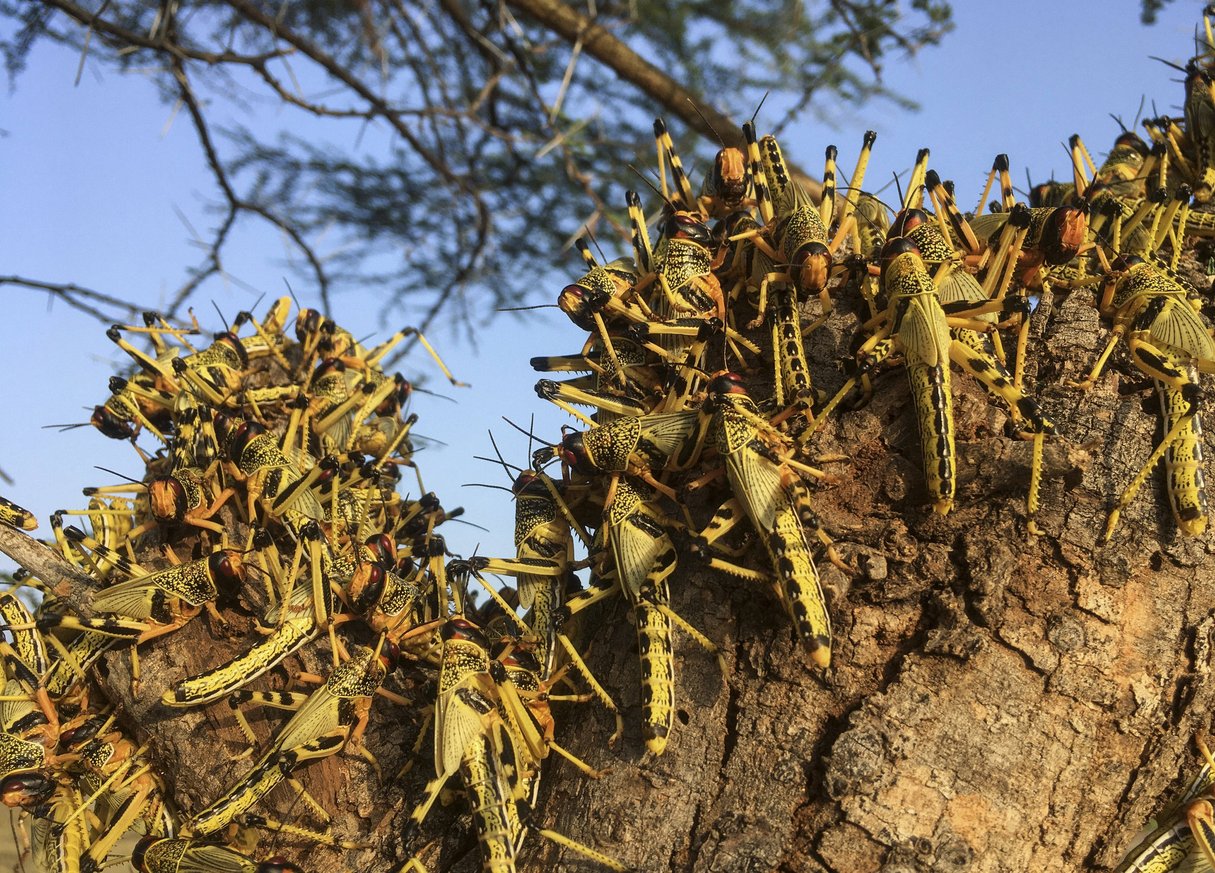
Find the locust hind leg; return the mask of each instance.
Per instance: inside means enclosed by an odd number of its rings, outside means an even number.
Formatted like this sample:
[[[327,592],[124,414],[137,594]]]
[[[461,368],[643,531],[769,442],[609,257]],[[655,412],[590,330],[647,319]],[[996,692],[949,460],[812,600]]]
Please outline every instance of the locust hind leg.
[[[1198,384],[1186,382],[1176,393],[1176,418],[1172,421],[1160,443],[1152,453],[1131,482],[1124,490],[1113,510],[1109,514],[1101,541],[1108,542],[1117,524],[1122,510],[1130,504],[1157,464],[1190,427],[1198,409],[1200,390]]]
[[[1030,481],[1027,499],[1027,513],[1031,530],[1035,530],[1034,517],[1038,508],[1042,467],[1042,444],[1044,436],[1054,432],[1054,424],[1044,417],[1037,403],[1026,395],[1010,376],[1006,368],[988,351],[984,337],[971,331],[956,331],[950,350],[950,358],[980,382],[990,393],[1004,401],[1017,425],[1032,435],[1033,443]]]

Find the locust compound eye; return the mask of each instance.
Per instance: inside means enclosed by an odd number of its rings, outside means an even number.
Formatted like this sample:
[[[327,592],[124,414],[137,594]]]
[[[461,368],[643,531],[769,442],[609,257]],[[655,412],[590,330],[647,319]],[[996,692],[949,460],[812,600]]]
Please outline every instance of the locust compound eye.
[[[255,873],[303,873],[302,869],[280,856],[274,856],[266,861],[259,863],[256,868]]]
[[[55,790],[55,783],[42,773],[31,772],[9,776],[0,782],[0,802],[11,808],[33,808],[45,802]]]
[[[156,836],[148,835],[140,839],[131,854],[131,864],[136,870],[143,871],[147,869],[144,865],[145,856],[149,848],[162,839]]]
[[[918,226],[925,224],[929,221],[928,215],[924,210],[917,208],[908,208],[899,213],[892,224],[889,233],[889,237],[902,237]]]
[[[215,335],[214,341],[217,345],[222,344],[230,348],[236,356],[240,364],[241,369],[247,369],[249,362],[248,353],[243,344],[235,334],[229,331]]]
[[[383,416],[392,415],[399,411],[408,400],[412,392],[412,384],[399,373],[393,375],[394,387],[392,391],[375,409],[375,414]]]
[[[597,296],[589,289],[579,284],[571,284],[564,287],[559,294],[557,300],[558,306],[571,320],[578,327],[587,331],[595,330],[593,315]]]
[[[441,636],[444,641],[453,640],[462,640],[472,642],[488,650],[488,643],[479,627],[465,618],[457,616],[449,620],[442,628]]]
[[[302,342],[306,340],[309,336],[317,332],[322,324],[323,317],[319,311],[312,309],[301,309],[297,316],[296,325],[296,335],[298,340]]]
[[[233,550],[222,550],[212,554],[208,559],[208,565],[212,575],[219,581],[228,584],[239,584],[243,577],[243,562],[239,553]]]
[[[242,423],[242,420],[234,418],[221,412],[216,412],[213,417],[213,423],[217,439],[221,445],[225,445],[233,433],[238,424]]]
[[[396,544],[392,537],[385,533],[370,535],[363,544],[375,557],[376,562],[383,566],[391,566],[396,558]]]
[[[590,474],[596,472],[598,469],[585,443],[583,432],[574,432],[566,435],[562,440],[558,455],[564,464],[580,473]]]
[[[361,565],[356,569],[351,582],[350,591],[355,611],[361,614],[367,613],[380,602],[384,592],[386,575],[384,568],[377,564],[370,563]]]
[[[105,406],[98,405],[94,409],[89,422],[104,435],[112,439],[126,440],[132,438],[135,432],[134,427],[131,423],[121,418]]]

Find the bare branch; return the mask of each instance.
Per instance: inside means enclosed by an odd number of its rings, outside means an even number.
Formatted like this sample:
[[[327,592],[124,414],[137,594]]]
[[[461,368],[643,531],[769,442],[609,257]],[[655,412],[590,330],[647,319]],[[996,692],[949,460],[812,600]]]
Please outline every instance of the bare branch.
[[[102,321],[110,322],[127,320],[139,313],[139,308],[130,301],[72,283],[54,283],[13,275],[0,276],[0,285],[8,284],[26,287],[46,292],[61,300],[67,305]],[[105,311],[98,306],[112,307],[118,314]],[[96,306],[85,301],[92,301]]]
[[[73,566],[54,550],[24,533],[7,525],[0,524],[0,551],[6,555],[42,582],[48,590],[72,605],[73,609],[82,616],[90,617],[95,613],[89,606],[89,595],[96,587],[96,581]]]

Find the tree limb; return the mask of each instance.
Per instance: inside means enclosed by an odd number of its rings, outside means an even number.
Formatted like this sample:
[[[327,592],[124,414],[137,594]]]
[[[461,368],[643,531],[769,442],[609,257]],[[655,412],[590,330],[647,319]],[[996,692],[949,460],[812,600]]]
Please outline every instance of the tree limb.
[[[744,148],[744,138],[740,125],[707,102],[704,98],[689,91],[661,70],[644,59],[607,29],[575,11],[560,0],[505,0],[506,4],[556,33],[571,44],[579,43],[584,52],[609,68],[619,77],[632,84],[690,127],[711,140],[721,139],[726,147]],[[821,184],[792,164],[791,169],[814,197],[821,196]]]

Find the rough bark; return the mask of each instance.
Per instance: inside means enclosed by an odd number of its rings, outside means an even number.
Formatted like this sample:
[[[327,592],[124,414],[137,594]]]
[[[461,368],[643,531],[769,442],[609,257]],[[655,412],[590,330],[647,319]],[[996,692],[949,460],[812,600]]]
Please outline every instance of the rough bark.
[[[1030,445],[1003,437],[1005,413],[965,376],[954,376],[961,477],[956,510],[943,520],[928,513],[919,465],[918,439],[903,375],[895,371],[879,381],[873,403],[830,424],[816,449],[851,455],[838,486],[820,489],[816,501],[826,526],[862,570],[852,579],[829,566],[824,570],[837,635],[833,666],[825,677],[808,665],[769,593],[692,571],[673,589],[677,610],[725,648],[731,672],[724,682],[695,646],[681,646],[680,702],[688,719],[660,760],[641,757],[638,735],[626,735],[623,756],[602,750],[603,720],[572,722],[565,740],[575,749],[599,749],[589,760],[616,769],[603,782],[588,782],[565,770],[551,774],[548,814],[560,829],[646,870],[748,871],[1105,870],[1117,864],[1138,829],[1196,769],[1190,735],[1210,722],[1212,691],[1207,685],[1215,576],[1207,559],[1212,540],[1178,538],[1159,475],[1129,508],[1109,547],[1096,544],[1108,507],[1159,439],[1154,395],[1122,391],[1143,381],[1127,366],[1106,375],[1088,396],[1059,385],[1084,376],[1106,336],[1086,292],[1076,292],[1035,315],[1030,376],[1061,436],[1048,442],[1040,538],[1027,535],[1023,506]],[[626,706],[626,724],[637,728],[637,669],[629,629],[619,622],[599,639],[596,663]],[[830,374],[847,337],[827,331],[812,344],[812,373]],[[831,325],[852,325],[842,314]]]
[[[1110,546],[1097,545],[1107,509],[1160,438],[1154,401],[1118,350],[1107,374],[1087,396],[1060,385],[1085,374],[1107,334],[1093,309],[1091,291],[1049,299],[1035,315],[1029,374],[1060,434],[1048,442],[1039,537],[1028,535],[1024,507],[1030,445],[1004,436],[1005,411],[963,374],[954,374],[960,480],[956,510],[943,519],[929,513],[909,395],[898,370],[879,378],[872,404],[827,423],[814,451],[847,453],[851,461],[830,466],[840,481],[816,491],[817,508],[842,553],[860,569],[852,578],[822,562],[836,635],[833,666],[825,675],[810,664],[771,592],[704,571],[686,550],[671,588],[676,610],[723,647],[728,673],[686,638],[679,639],[678,723],[665,756],[647,756],[639,735],[639,672],[635,637],[622,601],[591,609],[583,620],[591,666],[623,708],[627,732],[616,751],[605,747],[611,720],[595,703],[558,708],[558,741],[610,775],[593,782],[555,758],[547,765],[538,821],[645,871],[887,871],[1107,870],[1116,864],[1138,830],[1196,769],[1190,736],[1210,723],[1215,690],[1208,685],[1215,596],[1210,534],[1195,540],[1178,538],[1158,474],[1129,508]],[[361,760],[344,755],[306,768],[301,781],[334,816],[334,832],[374,844],[362,853],[289,845],[305,868],[393,869],[416,851],[432,871],[478,869],[475,834],[462,804],[435,808],[421,833],[406,824],[431,766],[425,753],[405,776],[395,776],[423,726],[419,713],[379,701],[366,742],[381,762],[382,780]],[[249,765],[232,759],[243,743],[223,703],[180,714],[155,702],[170,681],[218,662],[249,644],[248,604],[222,629],[202,618],[142,653],[143,688],[131,698],[125,655],[109,656],[107,685],[142,741],[149,741],[183,811],[202,808]],[[822,388],[834,391],[855,319],[846,300],[810,344],[811,371]],[[522,869],[591,869],[591,864],[532,835],[523,851]],[[405,669],[391,687],[420,703],[433,699],[433,686],[418,669]],[[280,788],[271,806],[287,819],[301,816],[292,791]],[[314,646],[303,666],[323,673],[326,653]],[[278,669],[264,685],[285,686],[288,670]],[[279,721],[273,714],[255,721],[267,735]],[[705,520],[716,494],[692,511]]]

